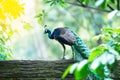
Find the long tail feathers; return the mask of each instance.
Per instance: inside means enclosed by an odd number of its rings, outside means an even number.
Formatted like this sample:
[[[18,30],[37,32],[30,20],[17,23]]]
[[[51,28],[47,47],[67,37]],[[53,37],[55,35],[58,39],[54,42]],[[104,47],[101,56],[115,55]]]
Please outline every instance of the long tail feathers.
[[[74,50],[75,58],[76,60],[80,61],[84,59],[88,59],[88,58],[90,54],[91,53],[89,49],[83,41],[75,34],[74,33],[75,36],[75,40],[76,38],[74,45],[72,47],[73,52]],[[89,75],[88,74],[89,78],[88,76],[85,80],[100,80],[95,76],[94,75],[91,71]]]
[[[83,41],[76,35],[75,36],[75,40],[76,38],[74,45],[72,47],[75,55],[75,59],[79,61],[81,61],[83,59],[88,59],[89,53],[90,55],[90,50],[89,49]]]

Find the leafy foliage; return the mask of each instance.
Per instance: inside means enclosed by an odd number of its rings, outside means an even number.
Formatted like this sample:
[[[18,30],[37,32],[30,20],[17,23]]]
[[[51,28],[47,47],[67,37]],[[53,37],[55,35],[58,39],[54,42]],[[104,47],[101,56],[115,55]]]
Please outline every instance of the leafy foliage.
[[[0,0],[0,14],[1,12],[0,19],[0,60],[3,60],[10,59],[12,51],[12,50],[11,46],[12,47],[10,44],[10,39],[13,34],[15,31],[14,31],[12,27],[11,29],[11,24],[7,24],[7,21],[5,20],[9,19],[10,20],[15,19],[21,16],[19,15],[24,13],[24,11],[23,4],[19,4],[21,3],[17,0]]]
[[[94,60],[95,57],[99,57],[104,51],[105,53],[105,49],[106,50],[104,45],[101,45],[97,47],[92,50],[92,53],[90,57],[89,56],[89,60],[90,62]]]
[[[64,72],[66,73],[64,73],[62,78],[65,78],[68,74],[69,73],[75,74],[74,75],[76,80],[81,80],[88,76],[90,75],[88,74],[94,74],[95,76],[96,77],[103,80],[103,79],[110,78],[110,71],[109,67],[113,66],[113,65],[118,57],[119,57],[120,50],[119,49],[120,45],[119,41],[120,35],[119,28],[117,28],[105,27],[104,29],[103,27],[101,32],[102,32],[97,38],[102,40],[102,44],[94,48],[93,49],[91,55],[90,55],[88,60],[86,64],[87,66],[87,67],[82,64],[83,62],[82,60],[80,63],[76,63],[68,67],[67,71]],[[108,19],[111,19],[118,14],[119,14],[120,7],[119,4],[118,0],[114,1],[116,0],[73,0],[70,2],[66,0],[64,2],[69,4],[90,9],[93,9],[99,11],[110,12],[107,16]],[[59,3],[59,2],[63,0],[59,0],[60,1],[58,2],[57,3],[58,0],[46,0],[47,2],[52,4],[51,2],[55,3],[54,2],[56,1],[55,5]],[[84,68],[84,71],[88,70],[89,71],[83,74],[85,75],[81,74],[81,73]],[[79,66],[77,66],[81,64],[84,66]],[[96,23],[98,19],[99,18],[96,18]],[[100,24],[95,23],[98,25]],[[96,27],[95,25],[94,29]],[[77,68],[79,67],[80,69]],[[101,27],[100,25],[99,27]]]
[[[102,29],[103,31],[102,30],[103,34],[101,36],[104,42],[107,42],[107,46],[108,45],[111,47],[120,54],[120,50],[117,48],[119,48],[120,40],[120,28],[118,27],[114,27],[116,28],[104,28]]]
[[[29,31],[34,27],[28,22],[23,22],[24,25],[23,26],[24,29]]]
[[[91,55],[90,54],[89,60],[92,61],[92,65],[93,63],[95,64],[94,62],[97,62],[97,64],[100,64],[98,68],[101,66],[102,67],[103,65],[103,68],[107,67],[105,66],[109,67],[113,65],[118,57],[119,57],[119,53],[120,53],[118,48],[119,48],[118,44],[120,41],[119,42],[119,37],[120,31],[119,33],[120,28],[117,27],[115,28],[106,27],[102,29],[102,34],[99,35],[102,37],[100,37],[104,43],[101,45],[105,44],[104,45],[102,48],[100,44],[99,46],[95,48],[95,51],[94,49]],[[100,54],[98,53],[102,53],[97,59],[96,57]],[[105,73],[104,74],[104,76],[101,75],[101,76],[98,77],[104,77],[106,76]],[[96,72],[97,74],[101,74],[102,73]],[[104,68],[103,71],[104,73],[105,71],[105,70]],[[116,44],[117,42],[117,46]],[[96,54],[98,55],[95,55]],[[94,59],[96,60],[93,60]]]
[[[74,65],[71,66],[71,64],[66,70],[62,76],[62,80],[63,79],[71,72],[69,71],[73,68],[70,68]],[[73,64],[76,66],[74,67],[75,69],[77,65]]]
[[[94,74],[95,73],[96,76],[103,79],[104,77],[104,64],[103,66],[100,62],[99,65],[97,61],[97,65],[98,64],[95,68],[91,68],[91,70]],[[94,63],[92,64],[90,65],[92,66],[96,66],[94,65],[96,63]]]
[[[42,9],[41,13],[38,14],[34,17],[37,18],[38,18],[38,23],[40,24],[45,22],[43,22],[44,20],[45,16],[47,16],[46,12],[43,10]]]
[[[82,79],[87,77],[89,71],[88,70],[88,61],[86,60],[84,60],[80,62],[76,68],[75,72],[74,73],[75,79],[78,80]]]
[[[92,74],[91,73],[92,72],[97,78],[101,79],[110,78],[110,72],[104,72],[107,70],[109,71],[109,68],[107,68],[113,66],[116,61],[116,60],[119,55],[119,51],[118,47],[119,48],[118,44],[116,46],[116,43],[120,43],[119,42],[119,38],[118,40],[119,36],[120,32],[119,33],[119,28],[103,28],[102,30],[102,34],[99,35],[103,35],[99,38],[103,38],[102,39],[105,43],[102,44],[98,46],[93,49],[91,55],[89,57],[88,62],[89,66],[88,64],[89,67],[88,67],[90,71],[89,72],[89,73],[84,73],[84,75]],[[76,75],[74,71],[74,73],[77,77],[78,74],[79,76],[79,78],[84,79],[82,78],[81,77],[79,74],[81,73],[76,73]],[[83,71],[89,70],[84,67],[81,67],[87,69],[85,70]],[[77,68],[75,68],[75,69],[79,72],[81,71],[77,70]],[[107,35],[106,34],[111,36],[109,37],[110,36],[105,36]],[[116,36],[113,35],[116,33]],[[112,38],[112,43],[111,41]],[[107,41],[106,39],[107,37]]]
[[[0,26],[1,30],[0,31],[0,37],[1,35],[0,40],[0,59],[4,59],[3,60],[11,58],[10,57],[12,52],[10,47],[9,44],[9,40],[13,33],[11,29],[9,32],[9,28],[10,29],[8,25],[2,24],[1,25],[3,26]]]
[[[113,1],[113,0],[92,0],[92,1],[91,0],[76,0],[76,1],[73,1],[73,3],[70,3],[70,4],[76,5],[76,6],[82,6],[82,7],[85,7],[88,8],[88,7],[93,9],[96,9],[96,10],[98,9],[98,10],[101,10],[106,12],[110,12],[115,10],[119,10],[120,9],[120,6],[119,6],[119,1],[116,0],[116,1]],[[52,6],[52,5],[60,4],[62,6],[65,5],[66,3],[69,3],[67,0],[45,0],[46,1],[46,3],[50,3],[50,5]],[[71,1],[72,2],[72,1]],[[79,5],[80,4],[80,5]]]
[[[65,0],[45,0],[46,3],[50,3],[50,7],[51,6],[59,4],[61,6],[65,6],[66,5]]]
[[[80,80],[86,77],[87,76],[89,71],[88,70],[88,61],[86,60],[84,60],[78,63],[76,63],[74,64],[69,66],[65,72],[62,77],[63,79],[69,74],[67,73],[74,74],[76,80]]]

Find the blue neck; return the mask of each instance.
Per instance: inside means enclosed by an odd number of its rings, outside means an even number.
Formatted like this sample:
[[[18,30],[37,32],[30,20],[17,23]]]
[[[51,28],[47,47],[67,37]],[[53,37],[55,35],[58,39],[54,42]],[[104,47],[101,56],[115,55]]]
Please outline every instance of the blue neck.
[[[48,37],[51,39],[53,39],[53,37],[50,30],[48,30]]]

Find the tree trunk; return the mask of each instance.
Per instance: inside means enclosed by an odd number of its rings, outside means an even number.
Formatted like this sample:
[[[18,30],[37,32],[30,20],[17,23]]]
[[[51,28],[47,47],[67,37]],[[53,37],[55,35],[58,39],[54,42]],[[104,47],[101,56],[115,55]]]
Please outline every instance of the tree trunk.
[[[77,61],[71,60],[61,60],[51,61],[35,60],[11,60],[7,61],[7,60],[5,61],[0,61],[0,80],[14,80],[12,79],[17,80],[42,80],[40,79],[45,80],[61,80],[61,77],[66,68],[71,64],[75,63]],[[120,61],[118,61],[117,65],[114,67],[112,77],[115,80],[120,80]],[[66,79],[64,80],[74,80],[73,75],[68,75]]]

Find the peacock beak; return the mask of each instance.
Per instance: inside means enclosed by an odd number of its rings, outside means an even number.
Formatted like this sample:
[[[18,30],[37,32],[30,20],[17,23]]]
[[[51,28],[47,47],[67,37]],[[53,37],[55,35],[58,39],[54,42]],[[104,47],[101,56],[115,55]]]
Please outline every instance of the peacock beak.
[[[44,26],[45,29],[44,34],[48,33],[47,32],[47,27],[46,29],[47,25]]]
[[[44,34],[46,34],[46,31],[44,31]]]
[[[48,33],[47,32],[47,29],[45,29],[44,34]]]

